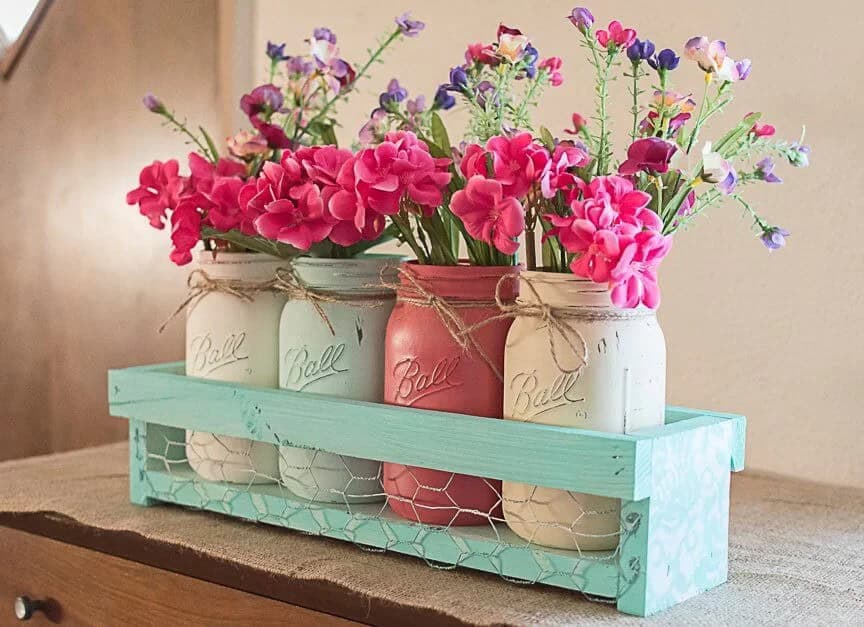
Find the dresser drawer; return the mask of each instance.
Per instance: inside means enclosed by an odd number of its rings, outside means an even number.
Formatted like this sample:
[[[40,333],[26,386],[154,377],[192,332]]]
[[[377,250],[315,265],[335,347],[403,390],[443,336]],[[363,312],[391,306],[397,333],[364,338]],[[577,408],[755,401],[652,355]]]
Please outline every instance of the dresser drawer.
[[[0,625],[16,625],[14,606],[17,597],[23,596],[44,602],[44,609],[35,612],[25,625],[93,625],[101,627],[115,625],[258,625],[341,626],[359,624],[344,619],[130,561],[5,527],[0,527]]]

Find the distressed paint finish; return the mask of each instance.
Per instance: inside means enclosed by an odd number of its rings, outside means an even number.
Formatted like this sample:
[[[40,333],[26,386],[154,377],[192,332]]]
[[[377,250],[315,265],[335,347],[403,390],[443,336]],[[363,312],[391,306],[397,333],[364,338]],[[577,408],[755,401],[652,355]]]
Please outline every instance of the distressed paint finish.
[[[745,420],[742,416],[668,407],[666,425],[623,436],[364,403],[193,379],[179,375],[183,365],[169,364],[110,372],[111,413],[130,418],[130,492],[132,502],[149,506],[162,500],[420,557],[432,563],[460,566],[616,599],[620,611],[645,617],[727,581],[728,560],[729,472],[743,468]],[[501,525],[442,529],[405,521],[373,505],[318,504],[299,499],[279,485],[240,486],[200,480],[183,460],[182,437],[184,427],[200,428],[267,441],[279,441],[273,427],[297,427],[297,440],[341,454],[366,454],[403,463],[428,463],[434,453],[440,468],[464,473],[482,469],[485,475],[623,498],[620,552],[583,553],[529,545]],[[515,468],[508,462],[527,445],[546,452],[546,459]],[[445,424],[449,429],[446,447],[434,432]],[[341,428],[327,430],[337,419]],[[368,439],[370,428],[379,438]]]

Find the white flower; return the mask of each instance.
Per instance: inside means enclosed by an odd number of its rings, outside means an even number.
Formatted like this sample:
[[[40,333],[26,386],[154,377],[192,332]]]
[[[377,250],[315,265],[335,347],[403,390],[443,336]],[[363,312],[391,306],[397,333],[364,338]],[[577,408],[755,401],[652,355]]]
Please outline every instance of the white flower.
[[[712,142],[707,141],[702,150],[702,180],[708,183],[718,183],[724,180],[728,175],[731,167],[728,161],[722,157],[719,153],[712,150]]]

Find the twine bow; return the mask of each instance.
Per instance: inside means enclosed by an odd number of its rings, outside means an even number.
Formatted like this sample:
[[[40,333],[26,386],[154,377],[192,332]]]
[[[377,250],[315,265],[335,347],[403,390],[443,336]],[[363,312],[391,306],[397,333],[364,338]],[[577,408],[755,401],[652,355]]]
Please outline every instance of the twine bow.
[[[158,329],[161,334],[170,322],[185,310],[193,310],[204,296],[210,293],[215,292],[226,294],[251,303],[258,294],[274,290],[275,284],[274,280],[259,282],[247,281],[235,279],[212,278],[203,268],[191,271],[187,278],[187,285],[189,289],[187,296]]]
[[[297,274],[293,267],[277,269],[275,274],[274,289],[287,295],[290,300],[306,300],[313,306],[321,319],[326,324],[332,336],[336,335],[334,328],[322,305],[324,303],[338,303],[360,308],[375,308],[380,307],[385,303],[381,295],[364,294],[355,292],[321,291],[309,287]]]
[[[410,285],[387,283],[384,278],[384,271],[394,269],[389,267],[381,271],[382,286],[398,292],[397,300],[420,307],[428,307],[435,311],[445,329],[457,345],[464,351],[472,350],[477,353],[499,380],[503,383],[503,375],[488,354],[473,336],[473,331],[493,321],[489,319],[474,325],[468,326],[456,310],[466,308],[488,307],[499,302],[496,289],[496,300],[449,300],[441,297],[424,288],[412,273],[400,267],[395,269],[399,276],[407,280]]]

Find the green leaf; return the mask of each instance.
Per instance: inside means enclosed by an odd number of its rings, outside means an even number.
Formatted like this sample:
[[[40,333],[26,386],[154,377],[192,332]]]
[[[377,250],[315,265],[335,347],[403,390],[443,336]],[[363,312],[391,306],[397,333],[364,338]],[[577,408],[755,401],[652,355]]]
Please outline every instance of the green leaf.
[[[218,161],[219,157],[219,152],[216,147],[212,139],[205,129],[201,126],[198,126],[199,129],[204,138],[211,153],[211,159],[214,163]]]
[[[758,112],[748,115],[734,128],[721,138],[714,146],[714,150],[722,154],[722,150],[729,145],[734,145],[742,137],[747,134],[755,123],[761,118],[762,114]]]
[[[330,144],[334,146],[338,146],[338,142],[333,125],[330,125],[323,128],[320,135],[325,144]]]
[[[550,152],[554,151],[554,139],[549,129],[544,126],[540,126],[540,137],[543,144]]]
[[[431,131],[433,142],[447,154],[444,156],[450,156],[451,150],[451,143],[445,126],[439,115],[434,111],[431,116]]]
[[[261,253],[285,259],[291,259],[305,254],[292,246],[257,236],[248,236],[236,230],[225,232],[216,230],[211,227],[202,227],[202,238],[221,240],[230,243],[247,250]]]

